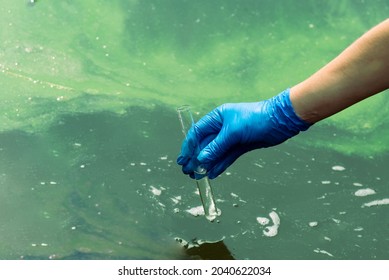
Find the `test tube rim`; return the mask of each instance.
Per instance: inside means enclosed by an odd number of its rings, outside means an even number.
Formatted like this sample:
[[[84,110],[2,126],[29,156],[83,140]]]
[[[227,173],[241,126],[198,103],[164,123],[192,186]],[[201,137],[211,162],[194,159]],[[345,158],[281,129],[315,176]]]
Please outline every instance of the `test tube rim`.
[[[190,110],[191,108],[191,106],[189,105],[183,104],[185,105],[182,105],[178,107],[177,107],[176,111],[180,113],[181,112],[185,112]]]

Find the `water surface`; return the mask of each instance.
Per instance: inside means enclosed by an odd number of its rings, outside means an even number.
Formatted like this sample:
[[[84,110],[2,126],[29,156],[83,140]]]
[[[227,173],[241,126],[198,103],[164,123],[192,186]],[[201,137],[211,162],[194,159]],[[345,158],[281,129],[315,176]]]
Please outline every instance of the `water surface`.
[[[278,147],[256,151],[244,156],[224,174],[212,182],[218,205],[223,214],[217,222],[210,223],[202,217],[195,217],[186,211],[201,204],[193,181],[183,175],[175,162],[182,138],[175,109],[180,104],[191,104],[200,115],[225,102],[254,101],[268,98],[304,79],[335,56],[364,32],[388,16],[389,1],[340,1],[336,2],[300,1],[109,1],[39,1],[32,5],[22,1],[3,0],[1,4],[0,57],[1,112],[0,123],[0,259],[173,259],[199,258],[274,259],[385,259],[389,258],[388,205],[365,206],[374,200],[377,204],[389,198],[388,181],[388,98],[387,93],[380,94],[316,125],[308,131]],[[277,234],[270,238],[263,233],[268,225],[258,223],[274,212],[281,218]],[[361,196],[355,194],[364,193],[364,189],[374,190],[373,194]]]

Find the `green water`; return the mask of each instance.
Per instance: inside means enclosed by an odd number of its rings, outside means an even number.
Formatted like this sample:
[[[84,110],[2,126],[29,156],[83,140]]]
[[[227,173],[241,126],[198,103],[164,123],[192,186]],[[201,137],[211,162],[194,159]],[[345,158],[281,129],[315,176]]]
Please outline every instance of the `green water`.
[[[389,1],[165,1],[85,0],[76,2],[40,0],[33,5],[25,1],[2,0],[0,6],[0,89],[0,259],[36,258],[41,259],[172,259],[199,258],[278,259],[389,259],[388,205],[362,207],[365,203],[389,199],[388,179],[389,147],[388,93],[382,93],[314,126],[307,132],[278,147],[253,152],[244,156],[223,175],[212,182],[218,206],[223,212],[218,223],[210,223],[202,217],[195,217],[185,211],[200,204],[194,182],[184,176],[175,162],[182,138],[174,107],[185,103],[193,105],[200,115],[225,102],[252,101],[268,98],[304,79],[334,57],[364,32],[388,16]],[[281,217],[279,231],[275,237],[264,236],[265,227],[257,222],[257,217],[268,217],[273,210]],[[193,245],[207,243],[191,249],[183,248],[178,239],[188,241]],[[368,188],[376,194],[360,197],[354,192]]]

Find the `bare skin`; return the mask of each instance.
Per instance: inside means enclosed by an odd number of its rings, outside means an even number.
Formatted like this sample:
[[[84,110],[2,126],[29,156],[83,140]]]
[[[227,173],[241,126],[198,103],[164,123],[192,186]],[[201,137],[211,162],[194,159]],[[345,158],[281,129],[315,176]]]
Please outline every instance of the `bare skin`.
[[[337,57],[310,77],[304,81],[291,88],[291,92],[290,96],[294,109],[298,116],[309,123],[315,123],[336,113],[360,101],[384,90],[389,88],[389,18],[367,32],[347,48]]]

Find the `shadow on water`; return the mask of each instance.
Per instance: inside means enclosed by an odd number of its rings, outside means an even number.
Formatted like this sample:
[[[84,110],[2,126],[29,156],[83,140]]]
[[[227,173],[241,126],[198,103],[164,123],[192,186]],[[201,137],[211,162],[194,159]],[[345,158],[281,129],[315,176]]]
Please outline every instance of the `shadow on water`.
[[[176,241],[180,243],[184,250],[185,254],[189,256],[190,258],[206,260],[231,260],[235,259],[225,244],[222,240],[214,242],[207,242],[199,240],[194,240],[190,242],[187,242],[181,239],[177,238],[176,237]]]

